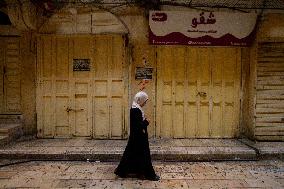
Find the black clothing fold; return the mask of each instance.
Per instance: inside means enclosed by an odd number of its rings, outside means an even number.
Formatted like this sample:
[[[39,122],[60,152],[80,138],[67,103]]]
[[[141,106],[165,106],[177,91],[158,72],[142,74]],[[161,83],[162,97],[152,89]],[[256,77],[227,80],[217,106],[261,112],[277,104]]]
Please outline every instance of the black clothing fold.
[[[134,174],[139,177],[142,176],[149,179],[157,177],[152,165],[149,146],[147,128],[149,124],[148,120],[143,120],[141,110],[137,108],[130,108],[130,134],[127,145],[123,154],[123,156],[118,166],[115,171],[115,174],[121,177],[126,177],[130,174]]]

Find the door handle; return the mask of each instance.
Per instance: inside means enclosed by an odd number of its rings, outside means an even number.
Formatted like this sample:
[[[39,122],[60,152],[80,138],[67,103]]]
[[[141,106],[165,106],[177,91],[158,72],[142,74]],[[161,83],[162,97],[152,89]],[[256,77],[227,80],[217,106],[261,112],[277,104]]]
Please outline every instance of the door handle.
[[[75,112],[81,111],[85,110],[82,108],[80,109],[70,109]]]
[[[207,95],[207,93],[205,92],[199,92],[198,91],[197,96],[206,97]]]
[[[78,112],[79,111],[83,111],[84,109],[83,108],[79,109],[73,109],[69,107],[67,107],[66,110],[69,114],[70,111]]]
[[[68,113],[72,110],[70,107],[67,107],[66,110]]]

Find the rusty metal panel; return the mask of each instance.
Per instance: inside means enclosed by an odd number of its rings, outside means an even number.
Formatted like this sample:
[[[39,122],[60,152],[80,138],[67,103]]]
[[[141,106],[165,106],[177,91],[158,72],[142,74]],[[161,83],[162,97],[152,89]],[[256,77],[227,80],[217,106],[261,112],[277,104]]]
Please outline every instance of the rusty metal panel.
[[[256,88],[257,92],[256,105],[256,122],[255,135],[257,139],[264,140],[284,140],[284,43],[263,43],[259,44],[258,52],[257,75],[257,83]]]

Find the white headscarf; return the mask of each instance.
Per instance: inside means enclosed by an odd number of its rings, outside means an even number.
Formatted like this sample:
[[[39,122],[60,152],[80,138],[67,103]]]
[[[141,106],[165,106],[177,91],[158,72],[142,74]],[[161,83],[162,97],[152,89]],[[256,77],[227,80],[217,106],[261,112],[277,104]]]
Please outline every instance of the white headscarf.
[[[145,115],[143,110],[141,106],[144,102],[148,100],[148,96],[145,92],[141,91],[137,93],[134,97],[133,103],[132,104],[132,108],[139,108],[141,110],[142,114],[142,117],[144,121],[145,119]]]

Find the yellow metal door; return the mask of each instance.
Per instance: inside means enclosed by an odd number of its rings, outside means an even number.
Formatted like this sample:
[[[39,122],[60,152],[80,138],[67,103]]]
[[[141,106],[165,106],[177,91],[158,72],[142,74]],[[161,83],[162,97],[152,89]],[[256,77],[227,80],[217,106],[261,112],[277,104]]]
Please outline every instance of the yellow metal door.
[[[88,101],[90,81],[91,76],[89,72],[77,72],[73,71],[73,63],[74,59],[91,59],[91,48],[90,46],[91,42],[90,37],[73,37],[73,38],[61,36],[42,36],[38,38],[38,57],[37,96],[37,105],[39,137],[60,137],[83,136],[90,136],[91,132],[91,125],[90,127],[91,120],[89,114],[91,110],[88,105]]]
[[[239,48],[219,48],[217,49],[212,49],[211,56],[211,95],[211,113],[210,120],[211,118],[210,135],[211,137],[220,138],[230,138],[237,137],[239,133],[240,97],[241,62],[240,58],[241,56],[241,52]]]
[[[127,107],[127,82],[125,78],[127,77],[127,71],[125,61],[125,51],[124,40],[123,36],[119,35],[102,35],[95,38],[95,66],[94,90],[93,103],[94,114],[93,121],[93,136],[96,138],[120,138],[124,137],[125,123],[125,107]]]
[[[240,70],[239,50],[230,48],[220,48],[216,49],[210,48],[165,47],[157,47],[157,130],[157,136],[163,137],[182,138],[221,138],[226,137],[230,138],[236,135],[239,122],[239,106]]]
[[[121,138],[123,134],[124,124],[124,106],[126,97],[125,92],[126,91],[123,68],[124,62],[124,41],[122,36],[87,36],[41,36],[38,40],[38,60],[37,105],[39,136],[44,137],[68,137],[72,136],[87,137],[93,136],[97,138]],[[83,71],[77,71],[73,69],[73,63],[78,60],[87,59],[90,63],[90,69]]]
[[[158,84],[157,89],[157,132],[158,136],[167,137],[182,138],[186,137],[184,132],[185,118],[185,71],[184,56],[187,49],[181,48],[176,48],[158,47],[157,68],[158,71],[157,76],[157,80]]]
[[[70,90],[71,97],[70,102],[69,113],[71,117],[72,131],[73,136],[91,136],[92,122],[91,115],[92,117],[91,94],[91,87],[92,87],[91,83],[94,76],[94,70],[93,72],[94,67],[90,66],[90,71],[74,71],[73,68],[74,60],[79,59],[86,59],[90,61],[90,64],[94,62],[92,54],[94,50],[93,45],[93,37],[89,36],[80,36],[78,37],[73,37],[69,39],[70,45],[70,49],[69,56],[71,59],[72,64],[71,69],[69,69],[71,91]]]
[[[19,41],[19,37],[1,37],[0,54],[0,91],[1,89],[0,96],[0,113],[21,113],[21,91],[20,85],[21,75],[20,56]]]
[[[70,81],[72,77],[70,74],[70,69],[72,69],[72,57],[69,56],[71,43],[67,37],[53,36],[39,36],[37,43],[37,110],[37,114],[38,136],[48,138],[69,137],[73,134],[71,124],[71,115],[73,112],[69,111],[72,105],[71,98],[73,95],[73,86]]]

